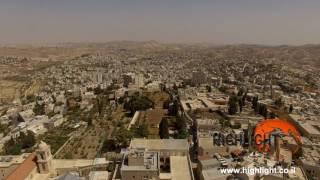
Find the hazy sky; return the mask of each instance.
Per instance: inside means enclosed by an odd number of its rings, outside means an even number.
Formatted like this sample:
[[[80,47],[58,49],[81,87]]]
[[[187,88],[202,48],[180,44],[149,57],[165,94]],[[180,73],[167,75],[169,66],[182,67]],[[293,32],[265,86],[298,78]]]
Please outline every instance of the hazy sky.
[[[220,44],[244,43],[265,44],[297,44],[320,43],[320,0],[0,0],[0,43],[36,43],[96,41],[100,42],[118,40],[155,40],[165,42],[206,42]]]

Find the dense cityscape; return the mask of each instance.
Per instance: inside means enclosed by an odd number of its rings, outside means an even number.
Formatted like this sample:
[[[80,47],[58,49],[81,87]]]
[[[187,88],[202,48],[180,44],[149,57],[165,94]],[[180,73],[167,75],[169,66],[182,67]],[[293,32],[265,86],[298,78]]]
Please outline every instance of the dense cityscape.
[[[67,180],[71,179],[110,180],[159,179],[163,180],[190,179],[208,180],[229,179],[290,179],[295,180],[320,179],[320,52],[320,47],[315,45],[295,46],[275,46],[237,45],[219,46],[207,44],[164,44],[153,41],[143,42],[119,41],[120,42],[81,44],[74,43],[40,46],[13,46],[0,48],[0,89],[0,179],[13,180],[28,179],[43,180],[48,179]],[[235,169],[256,168],[272,168],[276,171],[269,173],[229,172],[222,173],[221,169]],[[257,143],[257,137],[263,133],[274,136],[260,140],[267,143]],[[220,138],[220,144],[216,143],[218,133]],[[290,169],[282,173],[281,169]]]

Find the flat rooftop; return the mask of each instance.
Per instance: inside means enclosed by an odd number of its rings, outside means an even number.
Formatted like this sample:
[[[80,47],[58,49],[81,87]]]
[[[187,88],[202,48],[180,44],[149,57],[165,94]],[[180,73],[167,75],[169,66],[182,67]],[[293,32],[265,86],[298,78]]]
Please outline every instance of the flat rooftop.
[[[210,119],[206,118],[204,119],[196,119],[197,124],[201,126],[202,125],[216,125],[217,122],[218,124],[218,120],[216,119]]]
[[[320,153],[318,151],[311,149],[307,148],[303,148],[303,157],[306,158],[302,160],[303,163],[313,165],[320,165],[319,163],[320,161]]]
[[[90,171],[89,176],[89,180],[108,180],[109,176],[109,172],[107,171]]]
[[[221,162],[215,158],[209,158],[211,159],[201,160],[200,161],[201,166],[202,164],[202,168],[203,170],[205,169],[209,169],[219,167],[221,166]]]
[[[202,171],[202,175],[204,180],[223,180],[227,179],[227,177],[231,174],[222,174],[217,168],[213,168],[211,169],[207,169]]]
[[[203,148],[204,149],[212,149],[214,148],[213,137],[200,137],[202,138],[198,138],[198,146]]]
[[[188,161],[187,156],[171,156],[170,158],[171,176],[172,180],[187,180],[192,179],[191,171],[189,165]]]
[[[121,169],[123,171],[141,171],[150,170],[157,171],[159,170],[158,165],[159,167],[158,153],[156,152],[136,152],[132,151],[127,154],[126,158],[123,162]],[[143,161],[141,165],[140,163],[131,165],[130,164],[128,161],[129,156],[131,156],[131,158],[139,158],[140,155],[142,159],[143,157]]]
[[[132,139],[130,146],[131,149],[145,149],[158,151],[165,150],[175,150],[188,151],[189,149],[189,144],[187,140],[185,139]]]
[[[107,164],[110,162],[105,159],[107,158],[95,158],[93,164],[96,165],[102,165]]]
[[[309,123],[307,122],[303,122],[305,123],[300,122],[301,127],[305,129],[306,131],[312,135],[319,135],[320,137],[320,131],[313,126]]]
[[[53,162],[55,168],[60,169],[72,168],[83,167],[90,166],[94,164],[94,160],[78,159],[73,160],[59,159],[54,159]]]
[[[186,110],[188,110],[193,109],[191,110],[200,109],[207,108],[201,101],[197,99],[192,99],[194,100],[182,100],[181,103],[183,107]]]

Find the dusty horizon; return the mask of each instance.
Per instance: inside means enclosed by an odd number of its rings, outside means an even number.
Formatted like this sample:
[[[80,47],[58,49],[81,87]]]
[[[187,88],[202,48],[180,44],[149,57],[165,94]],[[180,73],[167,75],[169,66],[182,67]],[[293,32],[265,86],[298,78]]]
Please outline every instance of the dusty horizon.
[[[320,29],[320,23],[316,17],[320,17],[320,2],[315,0],[284,0],[280,1],[276,0],[261,1],[251,0],[210,0],[170,0],[164,0],[160,2],[155,0],[110,0],[106,1],[100,0],[94,0],[90,1],[82,0],[52,1],[46,0],[2,0],[0,4],[0,45],[17,44],[48,44],[71,43],[93,43],[117,41],[148,41],[152,40],[163,43],[206,43],[220,45],[247,44],[276,46],[281,45],[295,45],[320,44],[320,37],[318,33]]]
[[[81,45],[81,46],[86,44],[90,45],[95,44],[99,44],[104,45],[102,44],[123,43],[156,43],[164,45],[204,45],[221,47],[226,46],[251,46],[272,47],[279,47],[284,46],[293,47],[314,46],[320,46],[320,42],[318,43],[295,44],[274,44],[242,43],[225,43],[203,42],[166,42],[154,40],[114,40],[110,41],[86,41],[54,42],[32,42],[26,43],[22,42],[14,43],[0,43],[0,48],[6,48],[17,47],[15,48],[24,47],[36,47],[34,48],[41,47],[57,47],[61,46],[61,47],[69,45]]]

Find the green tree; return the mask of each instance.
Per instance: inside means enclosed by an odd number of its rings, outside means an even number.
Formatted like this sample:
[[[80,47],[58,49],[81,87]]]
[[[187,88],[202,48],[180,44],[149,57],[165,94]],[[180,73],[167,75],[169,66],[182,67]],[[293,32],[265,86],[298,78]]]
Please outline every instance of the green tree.
[[[115,151],[117,149],[116,145],[116,141],[113,139],[106,139],[103,144],[102,149],[101,151],[105,153],[106,152]]]
[[[24,104],[27,104],[35,101],[36,99],[35,95],[31,94],[32,95],[28,95],[26,96]]]
[[[179,130],[186,129],[187,126],[186,123],[185,119],[179,116],[176,116],[176,128]]]
[[[221,86],[219,89],[219,91],[224,92],[226,92],[228,88],[225,86]]]
[[[15,140],[12,138],[4,144],[4,150],[5,154],[12,155],[17,155],[21,154],[21,150],[22,150],[21,144],[17,143],[16,140]]]
[[[263,117],[264,116],[265,119],[269,118],[268,117],[268,110],[266,105],[261,105],[259,108],[259,115],[260,113]]]
[[[282,107],[283,106],[283,102],[281,98],[277,98],[279,99],[275,100],[275,105],[279,107]]]
[[[133,136],[131,132],[123,127],[122,127],[116,132],[115,137],[116,147],[121,148],[127,147],[128,146],[130,141]]]
[[[161,139],[168,139],[169,137],[169,126],[167,118],[163,118],[161,122],[160,121],[159,130],[159,135]]]
[[[0,122],[0,133],[3,133],[4,135],[4,136],[8,134],[9,131],[8,126],[9,125],[1,124]]]
[[[303,149],[300,145],[299,148],[293,155],[293,159],[298,159],[298,158],[303,156]]]
[[[37,101],[33,109],[33,111],[35,114],[36,115],[44,115],[45,113],[45,108],[44,104],[42,104],[40,105]]]
[[[252,107],[255,111],[256,113],[258,110],[258,97],[254,97],[252,101]]]
[[[173,103],[170,103],[168,111],[168,114],[172,116],[176,116],[179,110],[179,105],[177,100],[174,100]]]
[[[154,105],[154,104],[150,99],[145,96],[135,95],[137,96],[133,96],[129,101],[124,104],[124,110],[125,108],[128,112],[129,110],[131,114],[133,114],[137,111],[146,110],[153,107]]]
[[[94,90],[94,94],[98,95],[102,93],[103,93],[103,91],[99,85],[98,87],[94,88],[93,92]]]
[[[176,116],[176,127],[178,131],[178,133],[176,137],[176,138],[181,139],[185,139],[188,135],[187,129],[187,125],[185,119],[179,116]]]
[[[93,125],[93,121],[91,117],[88,117],[87,121],[88,125],[88,127],[92,126]]]
[[[206,88],[208,92],[212,92],[212,87],[209,85],[207,85]]]
[[[243,109],[243,102],[242,98],[239,98],[238,102],[239,106],[239,109],[241,113]]]
[[[16,143],[21,145],[21,148],[24,149],[30,148],[34,146],[36,142],[36,139],[33,132],[28,130],[26,135],[24,132],[21,132],[19,137],[17,138]]]
[[[244,95],[242,97],[242,105],[245,106],[247,95],[247,90]]]
[[[245,93],[244,92],[243,88],[239,88],[241,89],[239,90],[237,95],[240,96],[241,96]]]
[[[148,137],[149,133],[148,126],[145,124],[141,124],[143,125],[140,125],[136,128],[134,128],[134,133],[135,137],[141,138],[146,137]]]
[[[233,115],[237,113],[238,109],[238,100],[237,96],[232,96],[229,98],[228,107],[229,105],[228,111],[230,115]]]
[[[169,109],[170,101],[171,103],[170,99],[167,99],[167,100],[163,102],[163,109]]]
[[[103,96],[98,96],[96,100],[96,101],[97,108],[99,115],[103,115],[102,114],[105,108],[105,103],[106,105],[105,100]]]
[[[29,148],[33,147],[36,143],[36,139],[34,133],[31,131],[27,131],[27,135],[26,135],[24,140],[23,141],[23,145],[22,143],[23,148]]]
[[[183,129],[179,130],[176,138],[179,139],[186,139],[188,137],[188,133],[186,129]]]
[[[53,95],[51,95],[51,97],[53,101],[53,103],[56,103],[56,97]]]
[[[276,118],[276,114],[273,112],[271,112],[270,115],[270,119],[275,119]]]
[[[292,113],[294,108],[293,107],[292,103],[291,105],[290,103],[289,112],[290,113]]]

